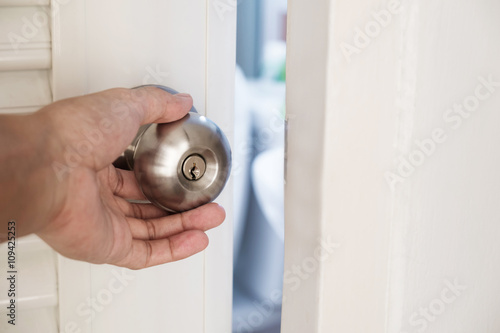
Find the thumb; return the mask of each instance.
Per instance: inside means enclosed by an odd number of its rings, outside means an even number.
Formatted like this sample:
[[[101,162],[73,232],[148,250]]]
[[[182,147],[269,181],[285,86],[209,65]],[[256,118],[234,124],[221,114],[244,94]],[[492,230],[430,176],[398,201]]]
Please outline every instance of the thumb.
[[[134,111],[136,112],[141,125],[152,123],[162,123],[171,122],[180,119],[189,112],[193,105],[192,97],[188,94],[181,93],[177,94],[172,94],[160,88],[153,86],[145,86],[131,90],[131,98],[135,106]]]

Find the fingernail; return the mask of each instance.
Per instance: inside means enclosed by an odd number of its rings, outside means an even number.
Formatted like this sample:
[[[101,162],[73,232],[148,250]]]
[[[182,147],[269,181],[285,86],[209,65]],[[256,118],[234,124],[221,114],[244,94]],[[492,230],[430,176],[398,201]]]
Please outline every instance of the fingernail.
[[[176,97],[185,98],[191,98],[191,95],[186,93],[179,93],[175,95]]]

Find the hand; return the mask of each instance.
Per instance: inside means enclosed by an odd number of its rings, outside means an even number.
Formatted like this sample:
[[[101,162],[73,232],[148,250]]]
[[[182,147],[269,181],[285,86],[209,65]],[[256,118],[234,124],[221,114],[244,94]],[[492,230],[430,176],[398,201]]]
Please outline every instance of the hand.
[[[16,219],[18,227],[18,234],[36,233],[58,252],[67,257],[99,264],[106,263],[136,269],[148,267],[186,258],[206,248],[208,241],[205,231],[221,224],[225,217],[224,209],[216,204],[209,204],[181,214],[170,214],[150,204],[131,203],[126,199],[145,200],[132,172],[113,168],[112,163],[132,141],[139,127],[144,124],[169,122],[182,118],[192,107],[192,98],[184,94],[172,95],[153,86],[135,89],[113,89],[90,95],[56,102],[29,116],[0,116],[0,139],[4,146],[0,148],[0,187],[6,191],[0,194],[1,223],[6,225],[9,219]]]

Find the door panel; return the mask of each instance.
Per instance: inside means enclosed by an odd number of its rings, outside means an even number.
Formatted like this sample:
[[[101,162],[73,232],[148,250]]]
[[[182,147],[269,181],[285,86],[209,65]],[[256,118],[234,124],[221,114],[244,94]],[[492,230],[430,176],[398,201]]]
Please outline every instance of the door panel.
[[[232,137],[232,125],[235,37],[235,13],[229,13],[221,20],[213,14],[214,7],[210,1],[193,0],[185,1],[120,1],[74,0],[65,4],[53,2],[55,13],[53,24],[53,87],[55,100],[119,86],[130,87],[146,84],[163,84],[193,95],[195,108],[215,121]],[[105,265],[91,265],[59,257],[60,301],[60,323],[62,332],[221,332],[230,331],[231,321],[232,229],[232,189],[230,183],[217,201],[228,209],[225,224],[209,234],[211,244],[205,252],[183,261],[140,271],[132,271]]]
[[[164,84],[193,95],[196,108],[219,124],[231,142],[233,134],[233,97],[235,53],[235,10],[220,15],[220,9],[211,1],[89,1],[79,0],[67,1],[53,0],[49,11],[49,1],[37,0],[16,1],[0,0],[0,113],[32,113],[52,101],[119,86],[130,87],[146,84]],[[55,253],[34,235],[20,241],[19,257],[23,264],[20,282],[23,286],[18,297],[21,324],[17,325],[16,332],[31,332],[37,330],[45,332],[229,332],[231,325],[232,257],[232,184],[231,180],[217,201],[227,209],[227,219],[224,225],[209,233],[211,244],[207,250],[187,260],[141,271],[132,271],[105,265],[97,266],[58,257],[56,266]],[[49,12],[52,20],[40,22]]]
[[[52,102],[52,94],[50,82],[51,55],[50,16],[48,1],[17,1],[0,0],[0,113],[26,113],[33,112]],[[58,329],[58,301],[56,253],[36,236],[31,235],[16,239],[17,292],[16,297],[17,311],[16,326],[7,323],[8,283],[5,276],[7,269],[7,243],[0,244],[0,266],[3,270],[0,282],[0,332],[33,332],[42,327],[46,333],[55,333]]]

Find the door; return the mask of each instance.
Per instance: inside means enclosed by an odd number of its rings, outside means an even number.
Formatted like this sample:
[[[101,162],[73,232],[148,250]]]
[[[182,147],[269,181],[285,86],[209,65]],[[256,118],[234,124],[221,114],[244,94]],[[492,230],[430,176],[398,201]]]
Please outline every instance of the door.
[[[210,0],[171,0],[121,1],[74,0],[28,1],[0,1],[0,5],[8,5],[11,11],[22,11],[27,4],[31,10],[8,18],[16,24],[16,33],[29,42],[20,41],[21,49],[26,48],[27,43],[45,43],[43,74],[48,76],[45,86],[26,85],[36,90],[49,89],[48,96],[28,108],[8,109],[9,112],[30,112],[49,102],[115,87],[131,87],[147,84],[162,84],[192,95],[196,109],[217,123],[232,142],[233,134],[234,76],[236,23],[236,13],[233,6]],[[43,332],[213,332],[229,332],[231,328],[232,280],[232,187],[231,180],[217,201],[226,208],[227,216],[224,225],[209,233],[210,245],[206,251],[183,261],[139,271],[133,271],[106,265],[93,265],[68,259],[60,256],[51,264],[57,275],[48,280],[55,286],[50,305],[54,310],[51,317],[57,324],[45,327]],[[32,37],[23,35],[23,25],[35,25],[41,31]],[[29,322],[29,317],[20,313],[19,320]],[[48,22],[42,22],[39,17],[48,17]],[[20,278],[20,288],[27,281]]]
[[[287,152],[284,298],[282,331],[287,333],[302,332],[396,333],[429,332],[498,332],[500,328],[499,310],[500,247],[499,243],[500,155],[498,151],[500,112],[500,2],[493,0],[465,1],[362,0],[352,1],[321,0],[313,2],[289,0],[287,57],[287,105],[288,141]]]
[[[48,0],[18,1],[1,0],[0,5],[0,113],[23,113],[34,112],[52,101],[52,91],[50,82],[52,53],[51,55],[50,8]],[[52,249],[35,236],[31,235],[16,240],[15,265],[18,273],[16,301],[17,305],[17,317],[16,326],[11,325],[6,321],[11,319],[7,314],[10,299],[9,294],[10,284],[7,278],[7,264],[8,254],[7,243],[0,244],[0,265],[1,269],[0,290],[0,332],[33,332],[41,326],[48,332],[57,332],[58,326],[57,256]]]

